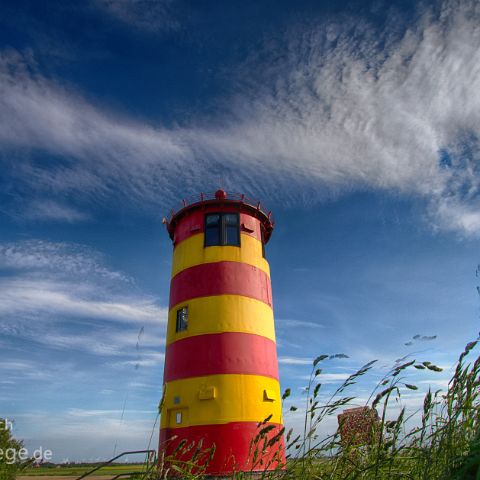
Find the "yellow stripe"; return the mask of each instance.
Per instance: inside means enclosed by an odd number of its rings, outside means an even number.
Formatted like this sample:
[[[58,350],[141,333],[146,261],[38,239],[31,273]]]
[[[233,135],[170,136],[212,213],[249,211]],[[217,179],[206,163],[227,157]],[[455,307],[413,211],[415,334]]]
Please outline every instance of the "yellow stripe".
[[[187,337],[212,333],[231,332],[240,332],[260,335],[275,341],[273,310],[265,303],[255,299],[238,295],[220,295],[216,296],[199,297],[177,305],[170,309],[167,330],[167,344]],[[177,310],[184,306],[188,306],[188,326],[187,330],[176,333],[176,318]]]
[[[282,423],[282,413],[279,381],[270,378],[254,375],[240,375],[224,374],[178,380],[167,383],[165,387],[165,400],[162,412],[161,428],[172,428],[199,425],[222,424],[232,422],[260,422],[272,415],[269,422]],[[181,418],[176,416],[181,411]]]
[[[254,266],[262,270],[268,275],[270,275],[270,271],[268,263],[262,256],[262,246],[260,241],[249,235],[245,234],[241,234],[241,247],[229,246],[220,246],[204,247],[204,234],[200,233],[192,236],[181,242],[174,250],[172,268],[172,277],[184,269],[200,264],[224,261],[229,261],[246,263]]]

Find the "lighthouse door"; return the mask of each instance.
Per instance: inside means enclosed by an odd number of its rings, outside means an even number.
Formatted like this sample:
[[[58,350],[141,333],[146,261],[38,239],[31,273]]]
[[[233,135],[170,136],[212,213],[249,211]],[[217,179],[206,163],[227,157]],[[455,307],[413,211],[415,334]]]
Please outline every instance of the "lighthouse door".
[[[188,426],[188,408],[180,408],[176,409],[169,409],[169,428],[173,428],[184,427]]]

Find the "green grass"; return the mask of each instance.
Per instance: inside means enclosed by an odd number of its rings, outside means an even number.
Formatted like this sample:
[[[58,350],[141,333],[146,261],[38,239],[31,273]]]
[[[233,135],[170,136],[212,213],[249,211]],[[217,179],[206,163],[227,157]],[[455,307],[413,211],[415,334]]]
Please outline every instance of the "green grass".
[[[284,469],[270,472],[267,466],[257,461],[255,470],[264,470],[260,478],[294,480],[300,479],[337,480],[480,480],[480,357],[473,358],[479,339],[467,345],[458,360],[457,366],[446,391],[428,391],[424,394],[423,407],[419,413],[420,418],[416,426],[412,427],[404,407],[393,417],[392,410],[397,412],[402,396],[409,391],[417,391],[419,387],[406,382],[407,370],[422,370],[433,375],[442,369],[428,361],[422,362],[411,361],[394,365],[380,381],[372,392],[367,404],[378,412],[378,421],[372,422],[371,431],[359,441],[355,436],[342,441],[339,431],[326,438],[322,434],[322,427],[327,417],[336,416],[347,406],[358,402],[350,393],[361,378],[369,374],[375,363],[370,362],[353,374],[325,401],[321,394],[322,387],[319,381],[322,362],[331,356],[321,355],[314,360],[307,390],[303,432],[295,437],[292,431],[286,433],[288,448],[287,462]],[[173,462],[174,470],[182,472],[182,478],[192,479],[201,477],[195,467],[198,463],[194,457],[191,462]],[[252,444],[256,458],[261,458],[262,448],[279,448],[278,440],[269,446],[268,434],[260,433]],[[167,478],[173,471],[166,468],[159,471],[152,470],[148,475],[157,478]],[[231,477],[236,479],[251,478],[248,474],[240,473]],[[288,388],[282,399],[287,398],[291,392]]]
[[[479,428],[480,358],[471,358],[479,339],[467,345],[459,358],[456,369],[449,383],[447,391],[425,392],[420,422],[417,426],[408,428],[406,412],[403,407],[393,420],[390,412],[399,402],[405,392],[418,390],[417,386],[406,383],[406,373],[410,368],[434,373],[442,370],[429,362],[416,362],[412,360],[393,367],[380,381],[372,393],[368,404],[379,412],[379,421],[372,425],[370,440],[355,444],[355,438],[349,442],[342,441],[338,432],[331,437],[321,438],[317,436],[323,422],[328,416],[335,415],[355,398],[348,394],[359,379],[370,372],[375,362],[367,364],[344,382],[327,402],[323,403],[318,399],[321,388],[316,380],[321,371],[319,367],[326,356],[318,357],[314,362],[307,392],[307,405],[303,435],[288,446],[299,453],[291,455],[286,472],[264,475],[274,477],[316,479],[380,479],[445,480],[479,478],[480,444]]]
[[[55,467],[49,467],[29,468],[23,471],[21,475],[28,476],[79,476],[88,471],[94,468],[95,465],[89,465],[83,464],[81,465],[62,465]],[[96,476],[98,475],[107,476],[113,476],[124,473],[135,472],[141,472],[145,470],[145,466],[142,464],[127,464],[123,465],[112,465],[103,467],[93,474]]]
[[[432,363],[412,360],[394,365],[378,383],[366,404],[378,412],[378,421],[372,422],[370,431],[359,440],[354,436],[342,440],[339,432],[327,437],[322,435],[325,420],[340,413],[347,405],[359,403],[352,392],[359,380],[370,374],[375,362],[368,363],[348,378],[325,400],[319,380],[323,363],[330,356],[322,355],[314,359],[306,393],[303,431],[296,437],[292,431],[284,432],[289,451],[285,468],[268,472],[268,465],[261,463],[262,451],[267,448],[279,451],[279,437],[270,438],[263,424],[259,424],[259,433],[252,443],[252,449],[256,471],[263,471],[261,478],[292,480],[302,479],[329,480],[480,480],[480,357],[475,357],[479,339],[468,344],[459,357],[455,370],[445,391],[428,391],[424,394],[423,403],[416,426],[412,427],[404,407],[398,412],[398,406],[405,393],[418,390],[418,386],[407,383],[407,371],[420,370],[433,375],[442,369]],[[201,474],[214,452],[214,448],[204,450],[201,445],[182,445],[182,461],[173,458],[161,459],[160,468],[156,468],[156,460],[147,465],[115,465],[102,468],[96,475],[112,476],[136,470],[142,480],[159,480],[177,473],[182,478],[192,479],[201,478]],[[31,468],[27,465],[10,467],[0,465],[0,480],[12,480],[15,474],[42,476],[47,475],[78,476],[90,469],[91,465],[63,466],[59,468]],[[19,445],[4,432],[2,443]],[[231,477],[237,479],[252,478],[247,474],[240,473]],[[288,388],[283,396],[284,401],[291,393]],[[190,453],[190,458],[185,460],[185,452]]]

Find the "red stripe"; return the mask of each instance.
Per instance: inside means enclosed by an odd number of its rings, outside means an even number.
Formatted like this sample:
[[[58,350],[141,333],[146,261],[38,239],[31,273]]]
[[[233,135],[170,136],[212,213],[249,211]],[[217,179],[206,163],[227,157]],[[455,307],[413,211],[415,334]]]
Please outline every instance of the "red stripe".
[[[239,262],[222,261],[220,262],[200,264],[183,270],[172,278],[170,289],[170,308],[189,299],[207,296],[229,294],[240,295],[253,298],[272,306],[271,285],[268,275],[262,270],[251,265]]]
[[[264,439],[257,443],[251,443],[259,433],[261,429],[269,425],[273,425],[275,427],[265,435],[269,439],[278,434],[283,427],[277,424],[265,424],[258,428],[257,422],[235,422],[233,423],[190,427],[160,430],[160,440],[159,451],[178,460],[187,461],[191,460],[199,441],[202,440],[202,451],[209,448],[214,444],[216,448],[213,458],[208,464],[205,473],[212,475],[219,475],[228,474],[234,471],[255,471],[272,470],[285,467],[285,450],[283,434],[274,445],[263,450]],[[195,446],[187,452],[175,452],[175,449],[183,439],[187,439],[186,446],[195,441]],[[254,463],[254,454],[257,449],[258,456]],[[197,462],[203,466],[205,460]],[[168,468],[168,458],[164,467]],[[160,461],[164,460],[159,454]]]
[[[173,246],[176,246],[184,240],[196,234],[204,232],[204,217],[206,213],[219,212],[239,212],[239,208],[230,206],[228,207],[220,207],[217,205],[200,210],[194,210],[184,217],[180,219],[179,223],[175,226]],[[246,213],[240,213],[241,232],[250,235],[260,241],[261,241],[260,225],[260,220]]]
[[[165,361],[164,382],[193,377],[220,374],[247,374],[264,376],[278,379],[278,369],[275,342],[265,337],[253,334],[234,332],[226,332],[224,333],[200,335],[186,338],[175,342],[167,346]]]

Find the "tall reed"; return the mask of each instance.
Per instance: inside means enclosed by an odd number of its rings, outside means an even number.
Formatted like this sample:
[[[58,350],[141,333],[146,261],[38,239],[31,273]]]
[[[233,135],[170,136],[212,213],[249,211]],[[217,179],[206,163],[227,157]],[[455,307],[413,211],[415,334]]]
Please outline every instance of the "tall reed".
[[[479,341],[479,337],[466,345],[458,360],[455,370],[445,392],[428,390],[424,395],[423,406],[419,412],[407,415],[405,407],[399,409],[403,395],[410,391],[418,391],[418,386],[406,381],[408,370],[421,370],[433,374],[443,370],[429,361],[418,362],[411,360],[395,364],[376,384],[365,404],[375,414],[366,435],[353,436],[347,441],[341,438],[341,428],[331,435],[322,435],[322,427],[327,418],[338,415],[342,409],[359,401],[352,392],[361,378],[371,373],[376,361],[369,362],[350,376],[330,395],[322,398],[321,364],[333,356],[321,355],[313,361],[306,392],[302,432],[295,434],[291,428],[285,435],[287,450],[287,463],[274,471],[269,470],[271,465],[258,462],[267,449],[276,450],[280,459],[281,438],[284,432],[271,437],[265,429],[266,419],[258,425],[258,434],[251,444],[252,473],[233,473],[231,478],[240,479],[252,478],[253,471],[256,478],[268,479],[371,480],[401,479],[418,480],[480,480],[480,357],[472,358]],[[159,463],[172,465],[176,475],[182,478],[201,478],[214,451],[208,449],[204,452],[196,446],[190,445],[191,452],[196,452],[189,461],[175,463],[175,459]],[[154,476],[164,478],[173,472],[157,470]],[[283,400],[290,396],[292,390],[286,389]],[[297,406],[291,406],[290,411],[298,411]],[[201,457],[201,469],[196,461]]]

